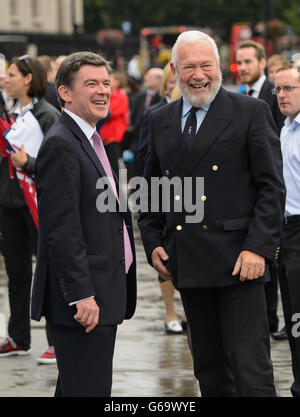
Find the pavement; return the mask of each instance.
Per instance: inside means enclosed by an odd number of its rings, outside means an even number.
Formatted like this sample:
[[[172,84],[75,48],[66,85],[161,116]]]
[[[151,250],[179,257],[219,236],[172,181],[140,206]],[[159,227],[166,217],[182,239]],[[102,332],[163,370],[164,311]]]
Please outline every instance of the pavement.
[[[200,397],[199,387],[193,375],[192,362],[187,340],[186,334],[174,335],[167,335],[164,331],[164,308],[156,273],[147,263],[136,224],[134,227],[137,255],[138,283],[138,298],[136,314],[133,319],[126,321],[119,327],[114,358],[114,371],[112,397]],[[38,364],[35,358],[47,349],[44,321],[39,323],[32,321],[32,353],[27,356],[16,356],[5,358],[0,358],[0,397],[53,397],[57,378],[57,368],[55,364],[47,365]],[[271,356],[273,361],[275,382],[278,396],[283,397],[291,397],[290,388],[292,382],[291,361],[288,341],[275,341],[271,338]],[[7,279],[2,256],[0,256],[0,340],[6,336],[6,325],[9,314],[9,309],[7,293]],[[182,314],[182,307],[179,295],[176,291],[175,298],[178,315]],[[280,328],[283,324],[282,312],[279,308]]]

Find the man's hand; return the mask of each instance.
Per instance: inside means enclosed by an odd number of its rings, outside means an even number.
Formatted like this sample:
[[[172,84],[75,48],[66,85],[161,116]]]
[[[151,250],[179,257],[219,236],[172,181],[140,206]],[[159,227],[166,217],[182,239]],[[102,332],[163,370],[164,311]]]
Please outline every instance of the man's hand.
[[[99,308],[97,304],[93,298],[91,298],[86,300],[80,301],[76,304],[77,309],[77,313],[78,314],[74,315],[74,319],[79,322],[82,326],[86,328],[85,332],[88,333],[92,331],[98,323],[99,319]]]
[[[255,253],[250,251],[245,250],[240,253],[233,270],[232,275],[235,276],[240,272],[240,281],[251,280],[256,279],[264,275],[265,267],[265,258]]]
[[[11,159],[13,166],[17,168],[21,168],[24,166],[28,159],[26,152],[24,150],[24,145],[21,145],[21,148],[19,152],[13,153],[11,155]]]
[[[153,250],[151,257],[152,259],[152,264],[155,269],[164,280],[173,280],[172,274],[171,273],[166,267],[163,262],[164,262],[168,261],[169,257],[168,255],[162,246],[159,246]]]

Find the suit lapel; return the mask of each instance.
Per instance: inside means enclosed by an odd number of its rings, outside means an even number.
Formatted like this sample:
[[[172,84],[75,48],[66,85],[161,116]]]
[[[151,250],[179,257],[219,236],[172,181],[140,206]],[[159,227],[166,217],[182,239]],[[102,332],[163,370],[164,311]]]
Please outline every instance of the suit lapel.
[[[211,106],[198,131],[195,139],[185,159],[183,169],[183,174],[186,176],[193,168],[204,156],[230,122],[232,118],[232,114],[230,110],[231,104],[226,92],[223,88],[221,88]]]
[[[83,132],[77,124],[67,113],[63,112],[61,116],[61,121],[66,124],[78,140],[80,140],[82,145],[83,149],[89,157],[102,177],[107,177],[106,173],[98,157],[91,145],[89,141]],[[119,190],[119,179],[113,171],[114,178],[116,185],[116,189]],[[117,203],[119,207],[119,203],[117,202]],[[119,191],[122,192],[122,190]],[[120,200],[120,195],[119,198]]]
[[[89,141],[83,132],[77,124],[67,113],[63,112],[61,116],[61,121],[67,125],[70,130],[71,130],[77,140],[78,139],[81,143],[83,149],[89,157],[95,166],[101,176],[106,176],[105,170],[103,168],[96,154]]]
[[[265,99],[266,91],[266,86],[267,88],[266,81],[268,80],[265,80],[261,88],[259,93],[258,98],[263,100]]]
[[[270,97],[272,97],[272,92],[273,84],[267,79],[266,79],[263,84],[260,91],[258,98],[268,102],[270,101]]]
[[[183,162],[187,154],[187,151],[183,140],[181,124],[182,108],[182,99],[175,101],[173,106],[170,105],[170,117],[166,121],[162,128],[162,138],[167,141],[167,152],[169,156],[180,170],[182,170]]]

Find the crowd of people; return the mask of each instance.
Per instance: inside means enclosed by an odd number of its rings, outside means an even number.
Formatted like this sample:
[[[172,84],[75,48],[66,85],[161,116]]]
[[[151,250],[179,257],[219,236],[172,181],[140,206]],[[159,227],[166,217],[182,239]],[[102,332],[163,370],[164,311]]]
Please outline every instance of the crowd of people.
[[[185,207],[178,213],[174,201],[186,201],[188,190],[170,191],[170,212],[140,212],[138,223],[147,259],[157,273],[165,312],[161,327],[169,336],[186,332],[202,396],[276,396],[270,352],[270,336],[277,340],[288,340],[291,350],[294,381],[291,390],[293,396],[300,397],[300,340],[293,329],[300,306],[299,284],[300,212],[300,63],[291,63],[278,54],[268,58],[262,44],[249,40],[241,42],[236,51],[240,87],[234,93],[223,88],[219,52],[213,39],[201,32],[188,30],[180,35],[173,47],[171,60],[164,68],[152,67],[141,77],[134,77],[139,68],[132,62],[127,72],[119,72],[98,54],[82,52],[53,59],[46,55],[33,58],[26,55],[11,60],[5,78],[0,80],[1,120],[5,128],[1,129],[0,198],[1,249],[7,273],[10,313],[7,338],[0,343],[0,357],[29,354],[31,350],[30,323],[30,301],[32,296],[32,317],[38,320],[45,315],[48,347],[37,359],[39,363],[57,363],[59,374],[55,396],[110,396],[112,380],[112,361],[117,325],[134,315],[136,296],[136,262],[130,213],[100,213],[96,208],[98,177],[108,176],[110,189],[117,205],[121,197],[117,192],[118,170],[126,166],[129,179],[141,175],[150,183],[153,177],[204,179],[203,218],[199,223],[188,222]],[[25,191],[20,180],[22,176],[32,180],[37,194],[37,201]],[[175,309],[174,289],[179,291],[182,303],[180,315]],[[278,307],[281,301],[286,325],[279,330]],[[74,369],[74,343],[81,352],[78,368]],[[38,259],[32,293],[32,255]],[[192,185],[191,198],[197,202],[196,188]],[[83,375],[86,382],[84,388],[80,382]]]

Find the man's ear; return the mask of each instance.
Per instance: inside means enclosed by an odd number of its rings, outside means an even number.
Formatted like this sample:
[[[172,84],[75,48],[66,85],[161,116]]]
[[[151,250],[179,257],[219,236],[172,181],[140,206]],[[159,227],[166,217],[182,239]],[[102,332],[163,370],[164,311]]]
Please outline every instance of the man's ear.
[[[172,61],[170,64],[170,66],[171,70],[174,76],[176,75],[176,70],[174,65]]]
[[[58,93],[62,100],[66,103],[70,103],[72,102],[71,95],[71,90],[65,86],[63,85],[62,85],[58,87]]]

